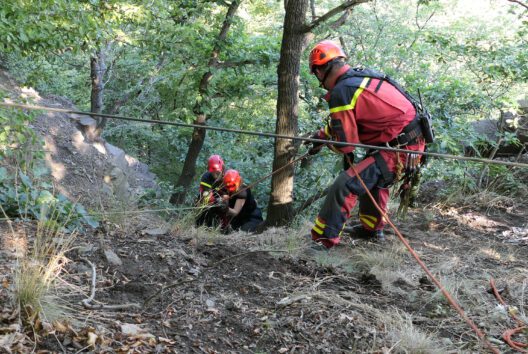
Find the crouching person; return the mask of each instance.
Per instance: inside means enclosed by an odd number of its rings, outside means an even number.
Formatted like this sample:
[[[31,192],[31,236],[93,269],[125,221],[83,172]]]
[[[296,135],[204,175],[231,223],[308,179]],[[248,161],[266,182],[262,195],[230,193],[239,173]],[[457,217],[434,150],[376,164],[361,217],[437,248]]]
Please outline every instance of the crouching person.
[[[222,224],[223,212],[222,205],[221,190],[223,186],[223,178],[225,167],[223,159],[218,155],[211,155],[208,160],[208,171],[203,174],[201,178],[197,203],[200,208],[200,211],[196,218],[195,222],[196,226],[204,225],[208,227],[217,227]]]
[[[227,233],[231,229],[236,231],[239,230],[247,232],[254,232],[259,224],[263,221],[262,213],[256,201],[252,195],[251,191],[246,185],[242,184],[242,179],[238,171],[234,170],[229,170],[225,172],[223,180],[224,192],[223,198],[225,202],[225,221],[223,225],[223,230]]]

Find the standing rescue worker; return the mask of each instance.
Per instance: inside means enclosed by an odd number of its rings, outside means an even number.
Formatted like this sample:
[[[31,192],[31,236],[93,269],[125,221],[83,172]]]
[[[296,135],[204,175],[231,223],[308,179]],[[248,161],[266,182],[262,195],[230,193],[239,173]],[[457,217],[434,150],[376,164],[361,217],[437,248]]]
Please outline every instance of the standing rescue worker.
[[[220,225],[222,212],[221,213],[222,205],[221,190],[223,186],[223,179],[225,167],[223,159],[218,155],[215,154],[210,156],[208,160],[208,171],[203,174],[200,181],[198,202],[199,206],[204,208],[197,217],[196,222],[196,226],[205,225],[209,227],[214,227]]]
[[[242,179],[238,171],[234,170],[228,170],[225,174],[223,180],[225,194],[223,198],[227,204],[224,213],[226,222],[222,226],[225,232],[229,232],[229,227],[236,231],[240,230],[248,232],[254,232],[259,224],[263,221],[262,213],[256,201],[252,195],[251,191],[246,185],[242,184]]]
[[[388,146],[417,151],[424,151],[425,143],[416,104],[412,99],[399,85],[383,74],[368,69],[352,68],[345,63],[346,56],[340,46],[331,41],[326,40],[317,44],[312,50],[309,57],[309,64],[311,72],[328,91],[325,97],[329,104],[330,115],[326,124],[312,138],[331,140],[336,142],[361,143],[369,145]],[[311,231],[312,240],[330,248],[339,243],[344,226],[359,198],[359,219],[361,223],[352,229],[357,236],[376,238],[381,241],[385,240],[383,230],[386,222],[375,207],[350,166],[345,165],[346,170],[339,175],[330,188],[321,210]],[[389,194],[389,188],[408,163],[408,154],[374,149],[369,151],[364,159],[354,166],[382,210],[386,211]],[[354,163],[353,146],[344,146],[334,143],[312,143],[309,154],[317,154],[324,145],[345,155],[345,160],[350,164]],[[420,154],[413,154],[413,163],[419,163]]]

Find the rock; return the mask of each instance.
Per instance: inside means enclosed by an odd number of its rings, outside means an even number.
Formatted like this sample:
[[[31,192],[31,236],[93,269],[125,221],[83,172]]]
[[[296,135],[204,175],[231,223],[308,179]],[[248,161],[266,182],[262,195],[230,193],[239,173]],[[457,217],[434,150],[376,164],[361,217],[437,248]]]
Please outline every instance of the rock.
[[[448,338],[443,338],[442,337],[441,342],[444,347],[449,347],[453,345],[453,342]]]
[[[200,274],[200,270],[197,268],[190,268],[187,272],[192,275],[197,276]]]
[[[109,263],[116,266],[120,266],[122,265],[122,261],[113,250],[109,249],[105,249],[104,252],[106,259]]]
[[[137,325],[133,324],[126,323],[122,324],[121,325],[121,332],[126,335],[132,336],[136,336],[140,334],[144,334],[145,332],[145,330]]]
[[[164,235],[168,233],[169,229],[168,227],[158,227],[160,228],[149,229],[143,230],[143,233],[149,235],[153,236],[157,236]]]
[[[97,124],[96,120],[92,118],[87,116],[83,116],[79,121],[80,124],[84,126],[94,126]]]

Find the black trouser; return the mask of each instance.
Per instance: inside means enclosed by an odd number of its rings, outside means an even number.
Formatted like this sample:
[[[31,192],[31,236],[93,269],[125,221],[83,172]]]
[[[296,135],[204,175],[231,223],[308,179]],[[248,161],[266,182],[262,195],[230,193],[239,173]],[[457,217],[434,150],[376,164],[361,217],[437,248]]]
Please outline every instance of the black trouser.
[[[249,216],[239,220],[234,219],[231,224],[233,230],[239,230],[247,232],[254,232],[259,224],[264,221],[263,220],[261,209],[257,207]]]
[[[209,207],[204,210],[200,212],[195,221],[195,225],[198,227],[204,225],[208,227],[212,227],[215,228],[220,226],[222,218],[221,219],[222,214],[219,207]]]

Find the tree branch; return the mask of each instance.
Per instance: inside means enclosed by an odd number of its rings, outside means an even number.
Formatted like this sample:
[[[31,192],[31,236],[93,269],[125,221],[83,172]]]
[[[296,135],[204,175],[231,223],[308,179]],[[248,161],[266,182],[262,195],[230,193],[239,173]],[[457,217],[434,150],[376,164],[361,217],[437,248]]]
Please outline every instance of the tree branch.
[[[220,62],[220,61],[214,64],[214,67],[219,68],[231,68],[245,65],[249,65],[258,64],[258,60],[245,60],[241,61],[224,61]]]
[[[346,9],[340,17],[330,25],[330,28],[334,30],[335,30],[344,24],[349,17],[352,12],[352,9],[350,8],[348,9]]]
[[[310,206],[315,202],[325,196],[328,192],[330,188],[328,187],[323,190],[318,191],[313,195],[306,200],[295,212],[295,215],[298,215]]]
[[[519,0],[507,0],[510,2],[516,3],[527,9],[528,9],[528,4],[523,3]]]
[[[352,1],[347,1],[327,12],[327,13],[313,21],[310,24],[306,25],[303,31],[304,33],[311,32],[315,28],[321,24],[325,22],[335,15],[341,12],[348,10],[353,7],[357,5],[371,1],[372,0],[350,0]]]

